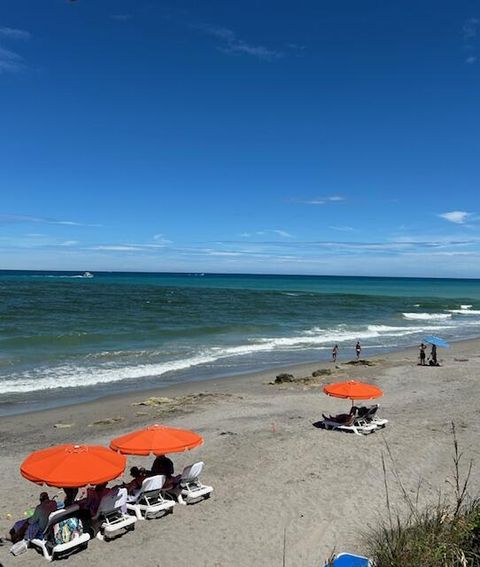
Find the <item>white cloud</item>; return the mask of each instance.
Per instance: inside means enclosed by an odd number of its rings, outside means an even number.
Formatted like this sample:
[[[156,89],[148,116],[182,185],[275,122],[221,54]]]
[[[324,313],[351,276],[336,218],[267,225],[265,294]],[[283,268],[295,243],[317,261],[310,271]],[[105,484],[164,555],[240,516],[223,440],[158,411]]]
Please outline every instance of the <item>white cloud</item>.
[[[463,26],[463,38],[466,43],[470,42],[476,38],[478,29],[479,20],[473,17],[466,20]]]
[[[196,29],[207,35],[214,37],[223,43],[218,49],[224,53],[231,54],[243,54],[252,56],[265,61],[271,61],[279,58],[283,56],[283,52],[267,48],[262,45],[253,45],[237,37],[236,33],[228,28],[220,27],[208,24],[198,24],[191,27]]]
[[[158,246],[162,245],[172,244],[172,241],[166,238],[165,238],[163,234],[155,234],[153,237],[153,238],[157,243]]]
[[[288,232],[284,230],[278,229],[274,229],[276,230],[272,230],[272,232],[280,236],[289,238],[293,238],[293,235]]]
[[[67,220],[61,220],[49,218],[41,217],[35,217],[27,215],[5,214],[0,214],[0,224],[24,223],[47,224],[54,225],[75,226],[79,226],[98,227],[103,225],[95,224],[86,224],[78,222]]]
[[[341,196],[337,195],[332,196],[318,197],[306,200],[296,201],[303,204],[312,205],[324,205],[328,203],[341,202],[345,200],[345,198]]]
[[[0,46],[0,74],[9,72],[12,73],[22,70],[25,66],[22,56],[11,50]],[[27,40],[31,37],[29,32],[24,30],[7,27],[0,27],[0,40]]]
[[[94,246],[90,248],[91,250],[104,251],[142,251],[143,249],[142,247],[127,245],[97,245],[99,246]]]
[[[288,238],[293,238],[293,235],[286,231],[282,229],[272,229],[270,230],[266,229],[264,230],[249,232],[242,232],[239,236],[243,238],[249,238],[253,236],[264,236],[268,234],[276,234],[276,235]]]
[[[24,66],[23,59],[20,55],[13,51],[0,47],[0,73],[11,72],[15,72],[21,70]]]
[[[112,14],[110,17],[115,20],[118,21],[122,21],[122,22],[130,20],[132,17],[132,15],[130,14],[124,13],[126,14]]]
[[[58,244],[61,246],[74,246],[78,244],[78,241],[74,240],[67,240]]]
[[[15,40],[26,40],[30,39],[31,35],[28,31],[20,29],[13,28],[7,27],[0,27],[0,38]]]
[[[472,214],[464,211],[452,211],[450,212],[443,213],[438,216],[450,222],[458,224],[464,224],[471,215]]]
[[[339,231],[346,232],[354,231],[355,229],[353,227],[347,226],[330,226],[329,228],[333,230]]]

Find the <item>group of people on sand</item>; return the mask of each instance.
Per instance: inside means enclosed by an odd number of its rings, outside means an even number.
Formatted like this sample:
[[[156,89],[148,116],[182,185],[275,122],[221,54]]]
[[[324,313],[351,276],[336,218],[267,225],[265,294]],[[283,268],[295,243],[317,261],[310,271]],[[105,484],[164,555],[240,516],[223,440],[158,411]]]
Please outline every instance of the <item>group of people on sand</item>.
[[[423,366],[427,365],[427,360],[429,366],[440,366],[437,359],[437,346],[434,344],[431,345],[431,351],[427,359],[426,353],[427,345],[422,342],[419,347],[419,365]]]
[[[174,464],[165,454],[156,457],[150,470],[140,467],[133,466],[130,470],[132,480],[109,488],[106,483],[100,484],[88,489],[83,498],[77,499],[79,488],[64,488],[65,496],[63,504],[59,506],[57,501],[49,496],[47,492],[42,492],[39,497],[40,501],[30,517],[16,522],[9,531],[10,540],[14,543],[24,540],[30,540],[42,536],[44,531],[47,526],[50,514],[60,507],[67,507],[73,504],[78,504],[80,512],[79,517],[71,519],[83,523],[86,529],[93,528],[93,520],[97,513],[102,498],[113,490],[120,488],[127,488],[127,500],[135,501],[145,479],[151,476],[164,475],[166,480],[163,489],[168,490],[177,497],[178,501],[182,503],[179,486],[181,475],[174,476]],[[76,526],[70,526],[73,530]]]
[[[339,349],[338,344],[335,344],[332,350],[332,362],[336,362]],[[355,345],[356,360],[360,360],[361,348],[360,341],[357,341]]]

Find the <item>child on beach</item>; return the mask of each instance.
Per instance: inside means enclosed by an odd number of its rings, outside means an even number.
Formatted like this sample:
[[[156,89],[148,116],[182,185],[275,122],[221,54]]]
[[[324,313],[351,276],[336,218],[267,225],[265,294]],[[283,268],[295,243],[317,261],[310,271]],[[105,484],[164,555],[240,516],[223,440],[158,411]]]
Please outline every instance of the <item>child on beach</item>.
[[[359,360],[360,355],[361,351],[361,346],[359,341],[358,340],[355,346],[356,355],[356,359]]]
[[[338,351],[338,346],[339,345],[335,344],[332,350],[332,361],[335,362],[336,362]]]

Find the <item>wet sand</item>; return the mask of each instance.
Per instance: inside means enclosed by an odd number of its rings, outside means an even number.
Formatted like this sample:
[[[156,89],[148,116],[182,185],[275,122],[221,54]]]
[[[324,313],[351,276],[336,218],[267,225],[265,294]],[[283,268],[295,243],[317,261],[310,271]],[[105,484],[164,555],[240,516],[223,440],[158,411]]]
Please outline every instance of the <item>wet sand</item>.
[[[320,565],[334,549],[363,553],[362,532],[386,514],[382,455],[386,457],[392,504],[402,507],[402,498],[391,468],[395,467],[409,493],[414,494],[421,482],[421,499],[437,498],[439,489],[448,494],[447,478],[451,477],[453,444],[450,430],[453,419],[465,458],[474,460],[471,482],[472,492],[480,487],[479,457],[480,341],[465,341],[438,352],[442,367],[417,367],[416,348],[371,359],[372,366],[348,365],[343,362],[293,367],[245,376],[185,384],[155,391],[129,394],[47,411],[0,418],[1,495],[0,502],[0,532],[5,533],[12,523],[7,514],[17,519],[36,502],[40,488],[20,477],[19,464],[32,450],[66,442],[107,444],[112,437],[154,422],[196,430],[206,438],[203,446],[190,452],[172,455],[177,470],[200,459],[206,462],[202,481],[215,487],[212,499],[189,506],[176,506],[173,514],[161,519],[138,523],[135,531],[107,544],[93,539],[87,550],[69,557],[67,565],[125,565],[221,566],[282,565],[284,537],[286,533],[286,566],[297,567]],[[350,401],[326,397],[321,390],[325,383],[355,378],[379,385],[384,391],[379,414],[390,421],[386,428],[366,437],[314,428],[322,413],[337,413],[349,410]],[[5,565],[45,565],[45,560],[33,550],[16,558],[8,555],[8,545],[0,547],[0,561]],[[304,380],[276,385],[269,384],[282,370]],[[150,465],[152,458],[129,457],[128,465]],[[332,374],[311,378],[313,370],[328,369]],[[388,464],[387,445],[395,460],[395,465]]]

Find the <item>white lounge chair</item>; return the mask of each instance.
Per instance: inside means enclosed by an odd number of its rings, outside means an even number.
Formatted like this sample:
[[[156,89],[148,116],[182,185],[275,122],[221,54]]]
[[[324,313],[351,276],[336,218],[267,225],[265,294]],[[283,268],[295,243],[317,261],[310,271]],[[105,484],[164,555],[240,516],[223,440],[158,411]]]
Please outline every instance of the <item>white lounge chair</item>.
[[[87,547],[90,539],[90,534],[85,532],[64,543],[55,543],[53,536],[54,526],[60,522],[71,517],[78,517],[78,512],[79,508],[78,504],[73,504],[72,506],[52,512],[49,517],[48,523],[43,533],[43,538],[34,538],[28,543],[31,547],[36,548],[42,552],[44,557],[49,561],[60,556],[65,556],[79,550]]]
[[[173,512],[173,508],[175,504],[174,500],[164,498],[162,489],[165,483],[165,475],[156,475],[151,477],[147,477],[143,482],[140,490],[135,496],[132,502],[127,500],[127,509],[135,514],[138,520],[148,519],[153,517],[157,517],[162,512],[166,514]]]
[[[177,498],[179,502],[192,503],[199,501],[201,499],[205,499],[209,498],[213,490],[213,487],[204,485],[198,480],[204,466],[204,462],[198,462],[186,467],[185,467],[181,475],[178,486],[174,491],[178,494]]]
[[[351,424],[343,424],[334,420],[330,419],[324,415],[321,425],[324,429],[337,430],[352,432],[358,435],[366,435],[374,432],[378,427],[373,423],[368,423],[364,420],[362,418],[358,419],[354,419]]]
[[[92,519],[98,527],[97,538],[102,540],[106,539],[110,539],[118,535],[120,531],[124,530],[126,531],[133,530],[137,521],[137,517],[126,513],[127,507],[127,488],[116,488],[104,496],[101,501],[96,514]]]
[[[383,428],[388,424],[388,420],[380,418],[377,413],[379,406],[377,403],[369,408],[367,413],[363,417],[366,419],[367,423],[371,423],[375,425],[379,428]]]

